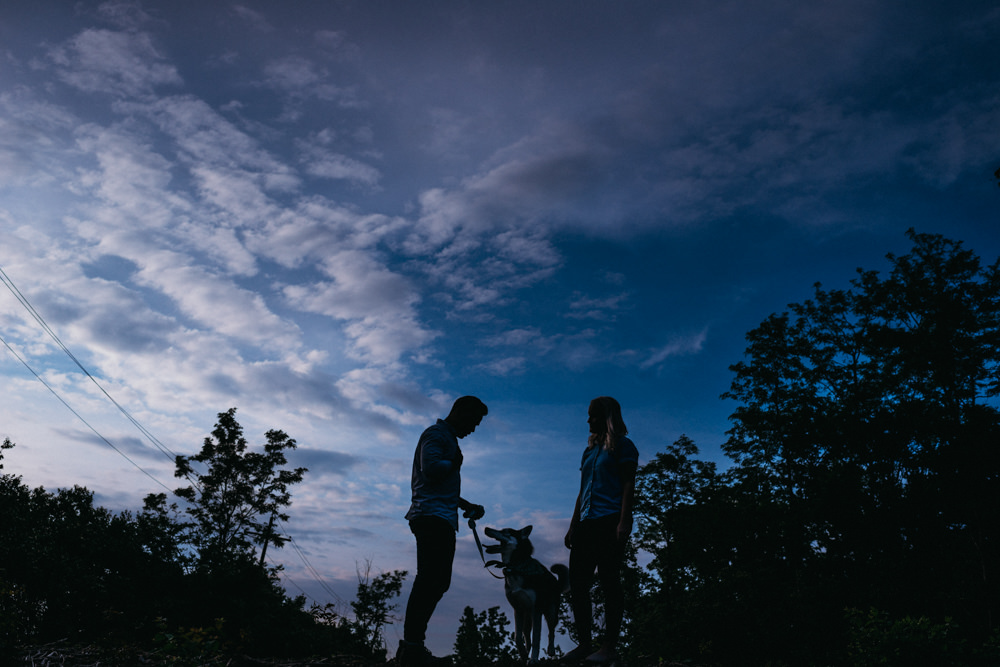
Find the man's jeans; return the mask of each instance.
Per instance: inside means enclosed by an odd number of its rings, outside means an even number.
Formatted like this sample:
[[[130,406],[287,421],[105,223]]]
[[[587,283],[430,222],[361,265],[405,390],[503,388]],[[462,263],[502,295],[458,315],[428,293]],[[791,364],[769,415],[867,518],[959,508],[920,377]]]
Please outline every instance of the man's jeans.
[[[407,604],[404,625],[404,641],[422,643],[425,638],[428,623],[438,603],[450,586],[452,569],[456,546],[456,532],[447,520],[437,517],[414,517],[409,523],[417,543],[417,571]]]

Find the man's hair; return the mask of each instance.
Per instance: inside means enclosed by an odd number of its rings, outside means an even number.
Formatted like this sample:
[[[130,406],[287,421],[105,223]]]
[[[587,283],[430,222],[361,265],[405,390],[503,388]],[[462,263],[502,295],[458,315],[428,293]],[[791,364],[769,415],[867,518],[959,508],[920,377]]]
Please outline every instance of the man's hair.
[[[467,417],[472,416],[483,417],[488,414],[488,408],[480,399],[474,396],[462,396],[455,401],[447,418],[460,417]]]

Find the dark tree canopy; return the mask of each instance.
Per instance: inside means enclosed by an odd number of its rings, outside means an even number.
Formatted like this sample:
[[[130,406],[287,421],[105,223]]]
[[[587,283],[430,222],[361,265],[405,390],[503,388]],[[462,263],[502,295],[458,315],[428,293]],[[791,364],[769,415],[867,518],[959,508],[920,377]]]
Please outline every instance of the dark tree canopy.
[[[748,334],[745,359],[731,367],[735,377],[725,397],[737,402],[724,450],[735,464],[720,474],[694,458],[698,450],[684,437],[642,468],[638,484],[642,499],[638,543],[653,554],[650,566],[657,576],[643,605],[652,626],[679,628],[667,638],[697,654],[754,665],[779,657],[793,664],[813,664],[823,656],[843,662],[851,639],[881,623],[879,632],[902,632],[892,619],[923,619],[928,628],[958,628],[968,650],[960,660],[985,659],[967,647],[982,646],[997,628],[1000,520],[1000,274],[997,263],[985,265],[959,242],[910,230],[911,251],[903,256],[888,255],[888,273],[859,269],[848,289],[826,289],[816,284],[813,298],[770,316]],[[726,643],[700,627],[730,627]]]

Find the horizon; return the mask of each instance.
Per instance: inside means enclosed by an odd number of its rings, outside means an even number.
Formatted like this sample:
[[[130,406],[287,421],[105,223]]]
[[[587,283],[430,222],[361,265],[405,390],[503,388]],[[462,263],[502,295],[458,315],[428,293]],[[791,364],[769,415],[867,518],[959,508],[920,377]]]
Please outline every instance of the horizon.
[[[277,428],[299,442],[289,465],[309,467],[289,509],[294,546],[269,552],[290,594],[342,605],[356,593],[358,568],[410,571],[398,608],[401,616],[415,567],[415,547],[406,522],[411,459],[418,435],[464,394],[480,396],[490,412],[464,445],[463,497],[487,507],[481,527],[533,527],[536,555],[545,565],[569,560],[562,541],[575,502],[589,400],[602,394],[617,397],[643,464],[685,434],[720,468],[733,402],[721,398],[746,347],[745,335],[765,319],[813,296],[814,284],[847,289],[857,269],[887,271],[887,254],[907,254],[909,228],[958,240],[988,265],[999,258],[1000,85],[991,57],[1000,31],[1000,7],[982,0],[953,5],[857,0],[835,6],[776,2],[629,3],[511,2],[493,6],[440,0],[418,3],[219,2],[197,7],[165,2],[10,0],[0,7],[0,230],[0,264],[6,288],[0,291],[1,372],[6,382],[0,434],[16,443],[3,462],[30,487],[86,486],[108,510],[136,509],[146,494],[176,487],[170,453],[195,454],[221,414],[233,406],[252,447]],[[449,655],[463,608],[510,610],[500,586],[484,575],[472,535],[461,525],[453,585],[433,617],[428,646]],[[385,630],[391,655],[402,631],[396,623]]]

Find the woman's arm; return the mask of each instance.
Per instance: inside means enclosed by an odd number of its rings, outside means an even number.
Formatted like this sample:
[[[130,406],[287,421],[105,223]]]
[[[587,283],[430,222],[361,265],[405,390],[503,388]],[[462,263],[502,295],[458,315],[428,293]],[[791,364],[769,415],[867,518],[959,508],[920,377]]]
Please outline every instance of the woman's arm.
[[[581,495],[578,495],[572,517],[569,529],[564,539],[564,544],[568,549],[572,549],[572,538],[574,531],[580,520],[580,513]]]
[[[619,524],[617,528],[617,540],[622,541],[627,540],[632,531],[633,523],[633,512],[635,481],[637,466],[634,462],[625,462],[620,465],[622,486],[623,486],[622,503]]]

